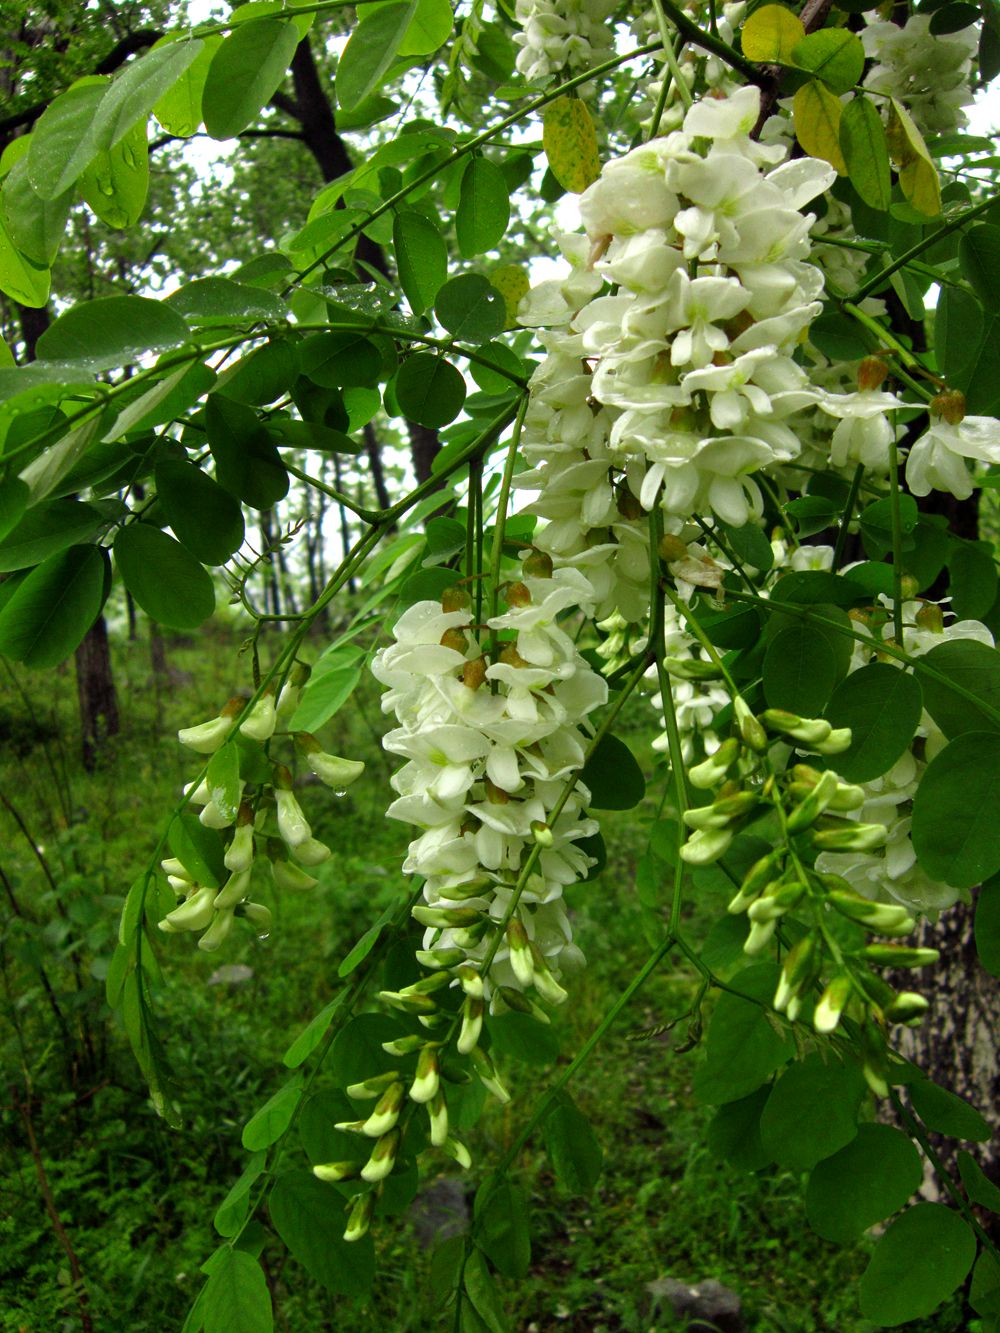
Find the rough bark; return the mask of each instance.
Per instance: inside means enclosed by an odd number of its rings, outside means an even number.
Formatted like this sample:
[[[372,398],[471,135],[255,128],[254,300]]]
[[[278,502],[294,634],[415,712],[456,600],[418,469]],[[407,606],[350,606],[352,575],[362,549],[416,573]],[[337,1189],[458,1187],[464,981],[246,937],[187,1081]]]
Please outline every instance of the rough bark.
[[[84,767],[88,772],[94,771],[109,739],[120,733],[120,721],[116,691],[113,676],[106,620],[102,614],[90,629],[77,649],[75,657],[81,733],[82,759]]]
[[[391,500],[386,483],[381,453],[381,446],[374,429],[369,422],[364,428],[363,432],[367,456],[369,460],[377,504],[379,508],[384,510],[391,507]]]

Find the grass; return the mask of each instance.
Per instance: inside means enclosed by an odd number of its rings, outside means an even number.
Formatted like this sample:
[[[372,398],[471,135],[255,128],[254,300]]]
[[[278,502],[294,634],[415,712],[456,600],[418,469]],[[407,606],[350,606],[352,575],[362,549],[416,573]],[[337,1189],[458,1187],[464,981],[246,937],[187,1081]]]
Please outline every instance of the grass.
[[[168,642],[171,681],[156,685],[144,641],[114,644],[123,731],[98,774],[84,774],[76,757],[75,685],[69,668],[43,678],[5,675],[0,684],[0,789],[22,822],[2,811],[0,864],[8,889],[0,952],[4,991],[0,1044],[8,1077],[0,1123],[7,1165],[0,1189],[0,1329],[43,1333],[83,1327],[67,1255],[42,1204],[36,1161],[28,1146],[29,1123],[62,1227],[78,1260],[95,1330],[178,1330],[202,1279],[198,1269],[216,1244],[211,1216],[243,1165],[241,1126],[281,1082],[284,1048],[337,987],[336,966],[382,908],[406,891],[399,870],[407,830],[383,819],[389,768],[376,743],[383,727],[374,686],[368,683],[323,733],[326,748],[368,760],[367,776],[340,801],[320,787],[304,790],[301,802],[334,853],[315,892],[276,904],[274,928],[266,943],[244,934],[208,958],[185,936],[164,937],[159,1019],[181,1091],[186,1127],[173,1133],[152,1112],[116,1018],[104,1005],[102,984],[121,901],[193,766],[174,739],[175,728],[209,717],[250,675],[234,630]],[[693,1282],[716,1277],[741,1295],[749,1329],[764,1333],[863,1333],[855,1292],[870,1246],[834,1247],[813,1236],[804,1222],[801,1181],[785,1173],[741,1176],[709,1154],[704,1137],[711,1110],[696,1104],[690,1087],[699,1052],[684,1052],[687,1021],[667,1033],[643,1034],[690,1009],[696,990],[690,969],[668,962],[655,973],[571,1089],[605,1150],[603,1172],[589,1199],[560,1196],[543,1143],[532,1140],[513,1173],[532,1201],[533,1254],[526,1280],[500,1283],[515,1330],[646,1333],[680,1327],[647,1286],[665,1275]],[[640,903],[633,882],[660,793],[655,787],[641,807],[605,818],[610,859],[600,879],[570,892],[579,940],[590,962],[555,1025],[564,1063],[599,1022],[646,957],[670,891],[652,883]],[[372,1303],[361,1309],[327,1295],[265,1236],[264,1256],[282,1330],[360,1333],[451,1328],[413,1210],[385,1223],[378,1236],[381,1274]],[[544,1064],[506,1060],[505,1074],[516,1095],[509,1108],[489,1107],[469,1140],[475,1159],[468,1195],[516,1133],[552,1075]],[[723,908],[720,894],[706,893],[687,910],[691,938],[701,939]],[[648,754],[650,711],[638,701],[626,736],[639,756]],[[943,1333],[964,1326],[957,1306],[910,1328],[920,1333]],[[434,1161],[421,1191],[456,1176]],[[237,984],[212,975],[236,963],[252,970]]]

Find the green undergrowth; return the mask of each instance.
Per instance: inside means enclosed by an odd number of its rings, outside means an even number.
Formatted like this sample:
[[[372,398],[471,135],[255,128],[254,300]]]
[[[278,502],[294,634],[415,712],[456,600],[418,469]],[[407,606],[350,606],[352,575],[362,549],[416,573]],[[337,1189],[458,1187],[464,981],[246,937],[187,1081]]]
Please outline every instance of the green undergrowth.
[[[123,727],[95,774],[84,774],[79,760],[75,684],[71,668],[40,679],[0,671],[0,889],[4,895],[0,1048],[7,1077],[0,1119],[5,1167],[0,1190],[0,1329],[68,1333],[83,1327],[69,1259],[44,1205],[31,1135],[62,1227],[79,1263],[94,1329],[134,1333],[178,1329],[202,1279],[198,1269],[215,1245],[211,1216],[242,1167],[241,1127],[281,1081],[283,1050],[338,986],[337,965],[379,912],[406,891],[399,870],[407,830],[384,819],[390,769],[376,742],[383,729],[375,686],[367,684],[321,734],[326,749],[368,760],[368,774],[341,800],[320,786],[303,788],[300,799],[317,832],[334,849],[316,891],[279,902],[265,893],[275,924],[267,941],[241,934],[216,955],[201,955],[187,936],[164,937],[157,1019],[172,1063],[185,1124],[174,1132],[154,1115],[120,1029],[103,1002],[103,981],[123,895],[151,852],[168,811],[197,765],[174,740],[176,728],[205,719],[251,678],[235,632],[166,641],[167,676],[153,676],[147,641],[114,642],[114,662]],[[863,1333],[855,1293],[868,1248],[831,1246],[811,1234],[803,1218],[801,1181],[788,1174],[740,1175],[712,1158],[704,1144],[710,1111],[695,1104],[690,1083],[699,1056],[682,1049],[699,1035],[688,1020],[661,1030],[690,1007],[697,988],[688,965],[673,960],[655,972],[571,1089],[604,1148],[604,1170],[590,1198],[560,1196],[541,1141],[531,1143],[513,1173],[532,1206],[533,1253],[526,1280],[500,1283],[515,1330],[594,1332],[682,1329],[650,1285],[666,1276],[692,1283],[715,1277],[740,1295],[749,1329],[764,1333]],[[666,912],[669,885],[647,885],[640,905],[633,880],[662,791],[654,783],[641,807],[603,819],[610,857],[601,878],[569,895],[588,969],[573,979],[571,1001],[553,1024],[553,1047],[502,1060],[514,1101],[488,1111],[468,1139],[476,1162],[468,1181],[431,1167],[414,1208],[380,1226],[380,1278],[371,1304],[357,1309],[320,1291],[291,1259],[265,1258],[281,1330],[398,1333],[452,1327],[435,1284],[426,1212],[445,1189],[467,1197],[518,1131],[530,1108],[636,973]],[[722,893],[705,892],[686,911],[686,931],[698,942],[722,910]],[[653,714],[640,699],[624,734],[645,766]],[[957,1306],[909,1329],[939,1333],[965,1327]]]

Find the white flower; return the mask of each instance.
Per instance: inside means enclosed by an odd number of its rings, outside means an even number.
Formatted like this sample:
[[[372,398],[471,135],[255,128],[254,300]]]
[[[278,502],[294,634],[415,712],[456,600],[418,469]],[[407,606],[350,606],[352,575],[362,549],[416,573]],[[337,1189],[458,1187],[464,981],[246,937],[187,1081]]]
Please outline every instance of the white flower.
[[[965,464],[965,459],[993,463],[1000,462],[1000,422],[991,417],[968,416],[956,425],[932,416],[927,429],[910,450],[906,466],[906,478],[909,489],[917,496],[926,496],[932,489],[951,492],[959,500],[967,499],[973,492],[973,478]]]

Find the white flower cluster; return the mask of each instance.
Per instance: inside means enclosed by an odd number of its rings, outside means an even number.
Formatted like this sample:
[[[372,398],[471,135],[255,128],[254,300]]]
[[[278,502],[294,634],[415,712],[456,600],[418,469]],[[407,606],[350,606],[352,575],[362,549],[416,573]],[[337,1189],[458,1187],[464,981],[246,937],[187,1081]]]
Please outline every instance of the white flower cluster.
[[[630,620],[642,617],[649,599],[643,585],[648,567],[644,514],[660,503],[670,531],[693,512],[711,512],[739,527],[763,507],[753,473],[794,460],[801,452],[793,418],[818,404],[838,416],[870,412],[850,395],[822,395],[793,355],[820,306],[823,277],[809,260],[811,216],[799,210],[833,181],[832,168],[810,158],[783,163],[784,147],[758,144],[749,137],[759,112],[759,90],[745,87],[726,99],[706,99],[688,111],[683,128],[610,162],[579,203],[587,237],[562,242],[572,270],[564,281],[543,283],[526,298],[519,316],[524,324],[550,327],[543,339],[548,354],[534,376],[522,451],[533,469],[519,476],[517,485],[540,493],[530,508],[548,523],[537,539],[558,563],[585,568],[595,585],[602,616],[617,609]],[[881,408],[896,405],[886,394]]]
[[[611,56],[613,48],[613,27],[608,21],[616,6],[615,0],[516,0],[515,18],[521,29],[512,39],[520,48],[516,61],[517,70],[531,82],[542,82],[557,74],[569,76],[588,70]]]
[[[718,56],[686,42],[677,61],[681,77],[690,91],[713,96],[729,95],[740,86],[730,66]],[[659,133],[680,128],[684,114],[684,101],[672,76],[667,73],[665,57],[659,55],[656,73],[641,82],[640,91],[641,102],[636,108],[641,126],[648,127],[662,95],[664,77],[671,80],[660,116]],[[715,32],[722,41],[732,45],[743,21],[747,6],[745,0],[722,4],[716,15]],[[637,45],[644,45],[660,37],[659,22],[651,7],[631,20],[630,28]],[[710,22],[709,7],[702,5],[687,5],[686,9],[701,26],[707,28]]]
[[[887,21],[870,22],[861,35],[866,54],[874,63],[865,80],[866,88],[897,98],[905,107],[922,133],[940,134],[959,129],[967,123],[963,108],[973,102],[972,69],[977,50],[978,32],[974,22],[960,31],[944,34],[931,34],[931,15],[921,13],[911,15],[903,26]]]
[[[558,620],[570,608],[594,609],[594,591],[585,576],[572,568],[554,571],[547,557],[530,554],[522,565],[522,578],[506,588],[507,610],[486,622],[497,650],[492,659],[459,598],[418,602],[405,611],[394,629],[395,643],[377,653],[372,672],[387,687],[382,710],[394,713],[400,725],[385,737],[385,748],[407,760],[391,781],[398,796],[387,813],[423,830],[411,844],[403,871],[424,877],[425,906],[413,912],[427,927],[424,960],[431,966],[452,966],[459,959],[475,966],[496,947],[488,984],[523,990],[532,984],[543,998],[562,998],[553,974],[579,960],[561,898],[565,887],[586,875],[593,861],[578,843],[598,832],[596,822],[585,814],[590,792],[578,782],[554,817],[567,782],[584,762],[586,717],[607,699],[607,684],[580,655]],[[505,917],[527,856],[536,846],[540,850],[503,939],[496,940],[497,923]]]

